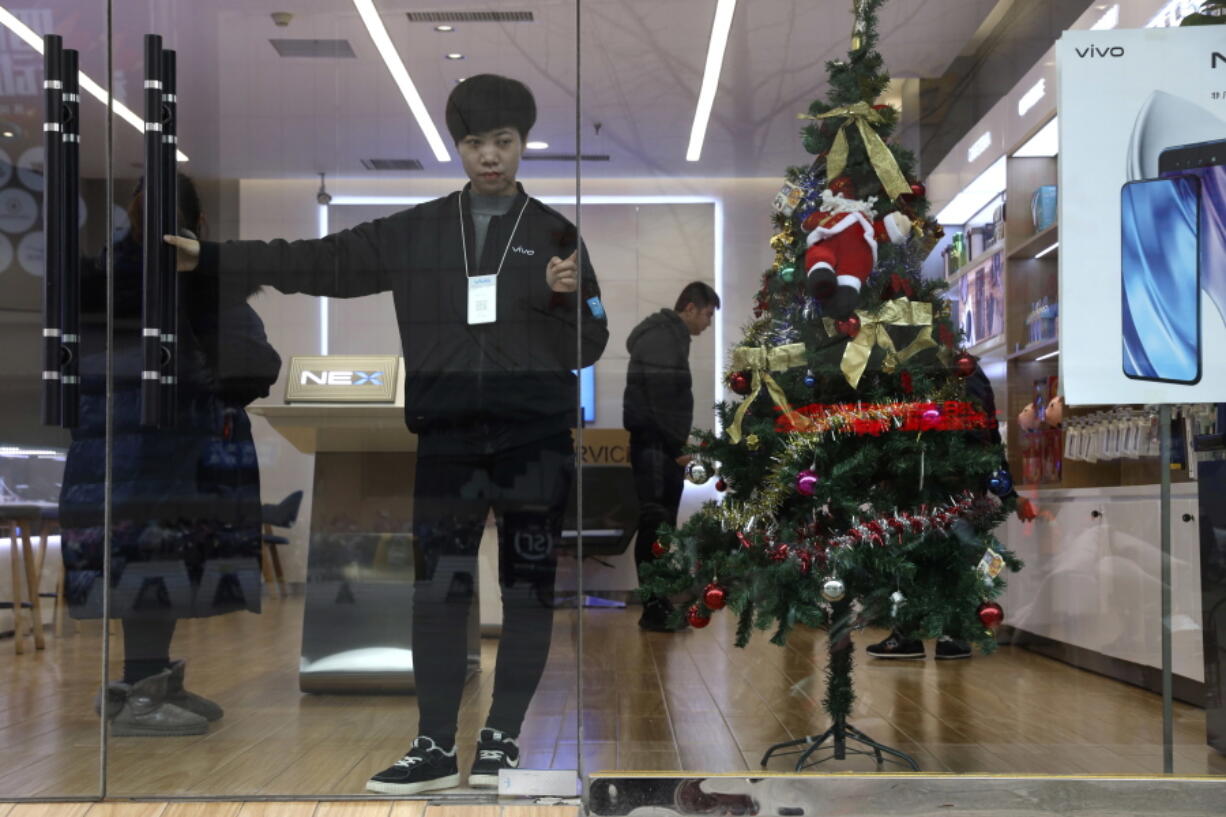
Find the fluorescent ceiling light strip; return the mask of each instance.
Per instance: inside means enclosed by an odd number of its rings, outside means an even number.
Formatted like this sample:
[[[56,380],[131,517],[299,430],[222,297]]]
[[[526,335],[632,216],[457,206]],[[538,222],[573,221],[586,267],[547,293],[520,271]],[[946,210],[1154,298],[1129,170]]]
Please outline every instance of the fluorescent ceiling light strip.
[[[1057,241],[1050,246],[1038,253],[1033,256],[1034,259],[1042,258],[1055,250],[1059,247],[1059,242]]]
[[[319,311],[319,328],[320,356],[327,356],[329,345],[329,298],[320,296]],[[328,235],[329,227],[329,218],[328,205],[320,204],[318,208],[318,237],[323,238]]]
[[[1057,350],[1036,358],[1034,362],[1039,362],[1045,360],[1058,356],[1061,353]]]
[[[35,32],[5,8],[0,6],[0,22],[39,54],[43,54],[43,39]],[[106,90],[81,70],[78,74],[80,87],[104,105],[107,103],[108,94]],[[112,100],[113,111],[121,118],[143,134],[144,130],[144,120],[118,100]],[[190,159],[181,151],[176,151],[177,162],[185,162]]]
[[[703,79],[693,122],[686,161],[695,162],[700,160],[709,120],[718,86],[728,38],[737,0],[718,0],[712,27]]]
[[[446,146],[389,35],[374,5],[373,0],[353,0],[354,5],[367,29],[374,44],[428,142],[438,162],[449,162],[451,158]]]

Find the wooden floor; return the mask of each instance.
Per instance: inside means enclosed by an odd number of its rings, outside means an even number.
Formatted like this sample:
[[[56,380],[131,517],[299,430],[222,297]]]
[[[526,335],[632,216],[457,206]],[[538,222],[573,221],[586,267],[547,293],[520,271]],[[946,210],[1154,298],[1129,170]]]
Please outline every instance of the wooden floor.
[[[582,703],[576,690],[575,611],[559,612],[550,663],[521,736],[525,768],[576,768],[581,714],[585,770],[654,770],[696,773],[755,770],[766,745],[824,730],[821,704],[825,644],[820,633],[798,633],[783,650],[759,636],[746,651],[732,648],[732,617],[717,615],[708,629],[671,635],[640,632],[635,609],[586,611]],[[109,748],[108,797],[361,796],[365,779],[404,753],[416,727],[415,698],[400,696],[322,696],[301,694],[296,686],[302,600],[268,600],[263,616],[241,614],[182,623],[172,654],[189,659],[188,687],[218,700],[228,713],[206,736],[191,738],[114,738]],[[1162,767],[1160,698],[1015,648],[1004,648],[993,657],[951,662],[857,660],[855,725],[878,740],[914,754],[925,771],[1064,774],[1158,774]],[[34,797],[90,797],[98,794],[98,721],[92,710],[100,657],[100,631],[96,625],[59,639],[49,637],[47,651],[14,657],[10,642],[0,640],[0,800]],[[1203,712],[1176,704],[1176,773],[1226,775],[1226,759],[1205,747]],[[483,642],[484,670],[466,688],[460,727],[461,769],[471,762],[472,741],[489,705],[496,640]],[[871,771],[872,763],[864,759],[826,764],[819,771]],[[879,636],[868,631],[857,637],[861,647]],[[781,760],[770,768],[784,772],[789,766]]]
[[[350,802],[336,801],[322,802],[301,801],[290,802],[114,803],[0,803],[0,817],[577,817],[578,807],[552,806],[462,806],[428,805],[422,801],[378,801]]]

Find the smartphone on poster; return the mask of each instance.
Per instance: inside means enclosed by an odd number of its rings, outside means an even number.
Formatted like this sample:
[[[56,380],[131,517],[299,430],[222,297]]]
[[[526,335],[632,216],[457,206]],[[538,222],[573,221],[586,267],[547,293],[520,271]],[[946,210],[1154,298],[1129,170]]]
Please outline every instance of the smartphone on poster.
[[[1200,244],[1201,182],[1194,174],[1128,182],[1121,189],[1121,255],[1123,372],[1128,378],[1191,385],[1200,381],[1202,373],[1200,304]]]
[[[1226,323],[1226,139],[1166,148],[1159,155],[1159,177],[1170,177],[1180,175],[1195,175],[1201,184],[1200,249],[1200,275],[1202,291],[1216,307],[1224,323]]]

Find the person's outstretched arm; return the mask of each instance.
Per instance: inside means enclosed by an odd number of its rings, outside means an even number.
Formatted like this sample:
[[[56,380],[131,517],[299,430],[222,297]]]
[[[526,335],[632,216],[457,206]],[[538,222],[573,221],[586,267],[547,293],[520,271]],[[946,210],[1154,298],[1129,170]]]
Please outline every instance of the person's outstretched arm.
[[[282,292],[345,298],[373,294],[390,288],[389,265],[384,257],[389,238],[398,231],[403,241],[408,241],[409,220],[406,211],[386,218],[377,219],[319,239],[296,240],[204,242],[177,236],[165,236],[165,241],[177,248],[177,269],[216,275],[229,287],[250,291],[261,285],[271,286]]]

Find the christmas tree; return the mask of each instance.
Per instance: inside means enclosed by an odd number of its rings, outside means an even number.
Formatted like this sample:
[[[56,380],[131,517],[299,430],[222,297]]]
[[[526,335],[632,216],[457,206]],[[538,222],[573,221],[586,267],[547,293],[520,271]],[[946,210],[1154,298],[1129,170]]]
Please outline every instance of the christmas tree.
[[[643,574],[644,595],[688,599],[677,614],[700,628],[715,615],[737,616],[736,643],[743,647],[756,629],[773,630],[772,642],[782,646],[795,626],[827,629],[830,652],[824,707],[831,717],[837,758],[849,738],[890,753],[846,723],[853,701],[851,633],[864,626],[885,626],[914,637],[952,636],[991,652],[1002,609],[992,600],[1003,590],[1002,571],[1022,566],[992,534],[1016,502],[994,419],[983,410],[991,391],[977,361],[958,347],[960,335],[941,296],[945,283],[921,279],[920,264],[942,236],[914,174],[915,157],[889,140],[899,120],[896,109],[875,103],[890,82],[877,49],[877,12],[885,0],[855,0],[852,46],[847,59],[828,62],[829,92],[804,112],[803,147],[816,158],[807,166],[789,168],[772,215],[774,264],[764,273],[751,324],[732,354],[726,383],[742,400],[717,406],[722,434],[696,431],[688,477],[699,484],[715,477],[722,501],[709,503],[677,530],[662,529]]]

